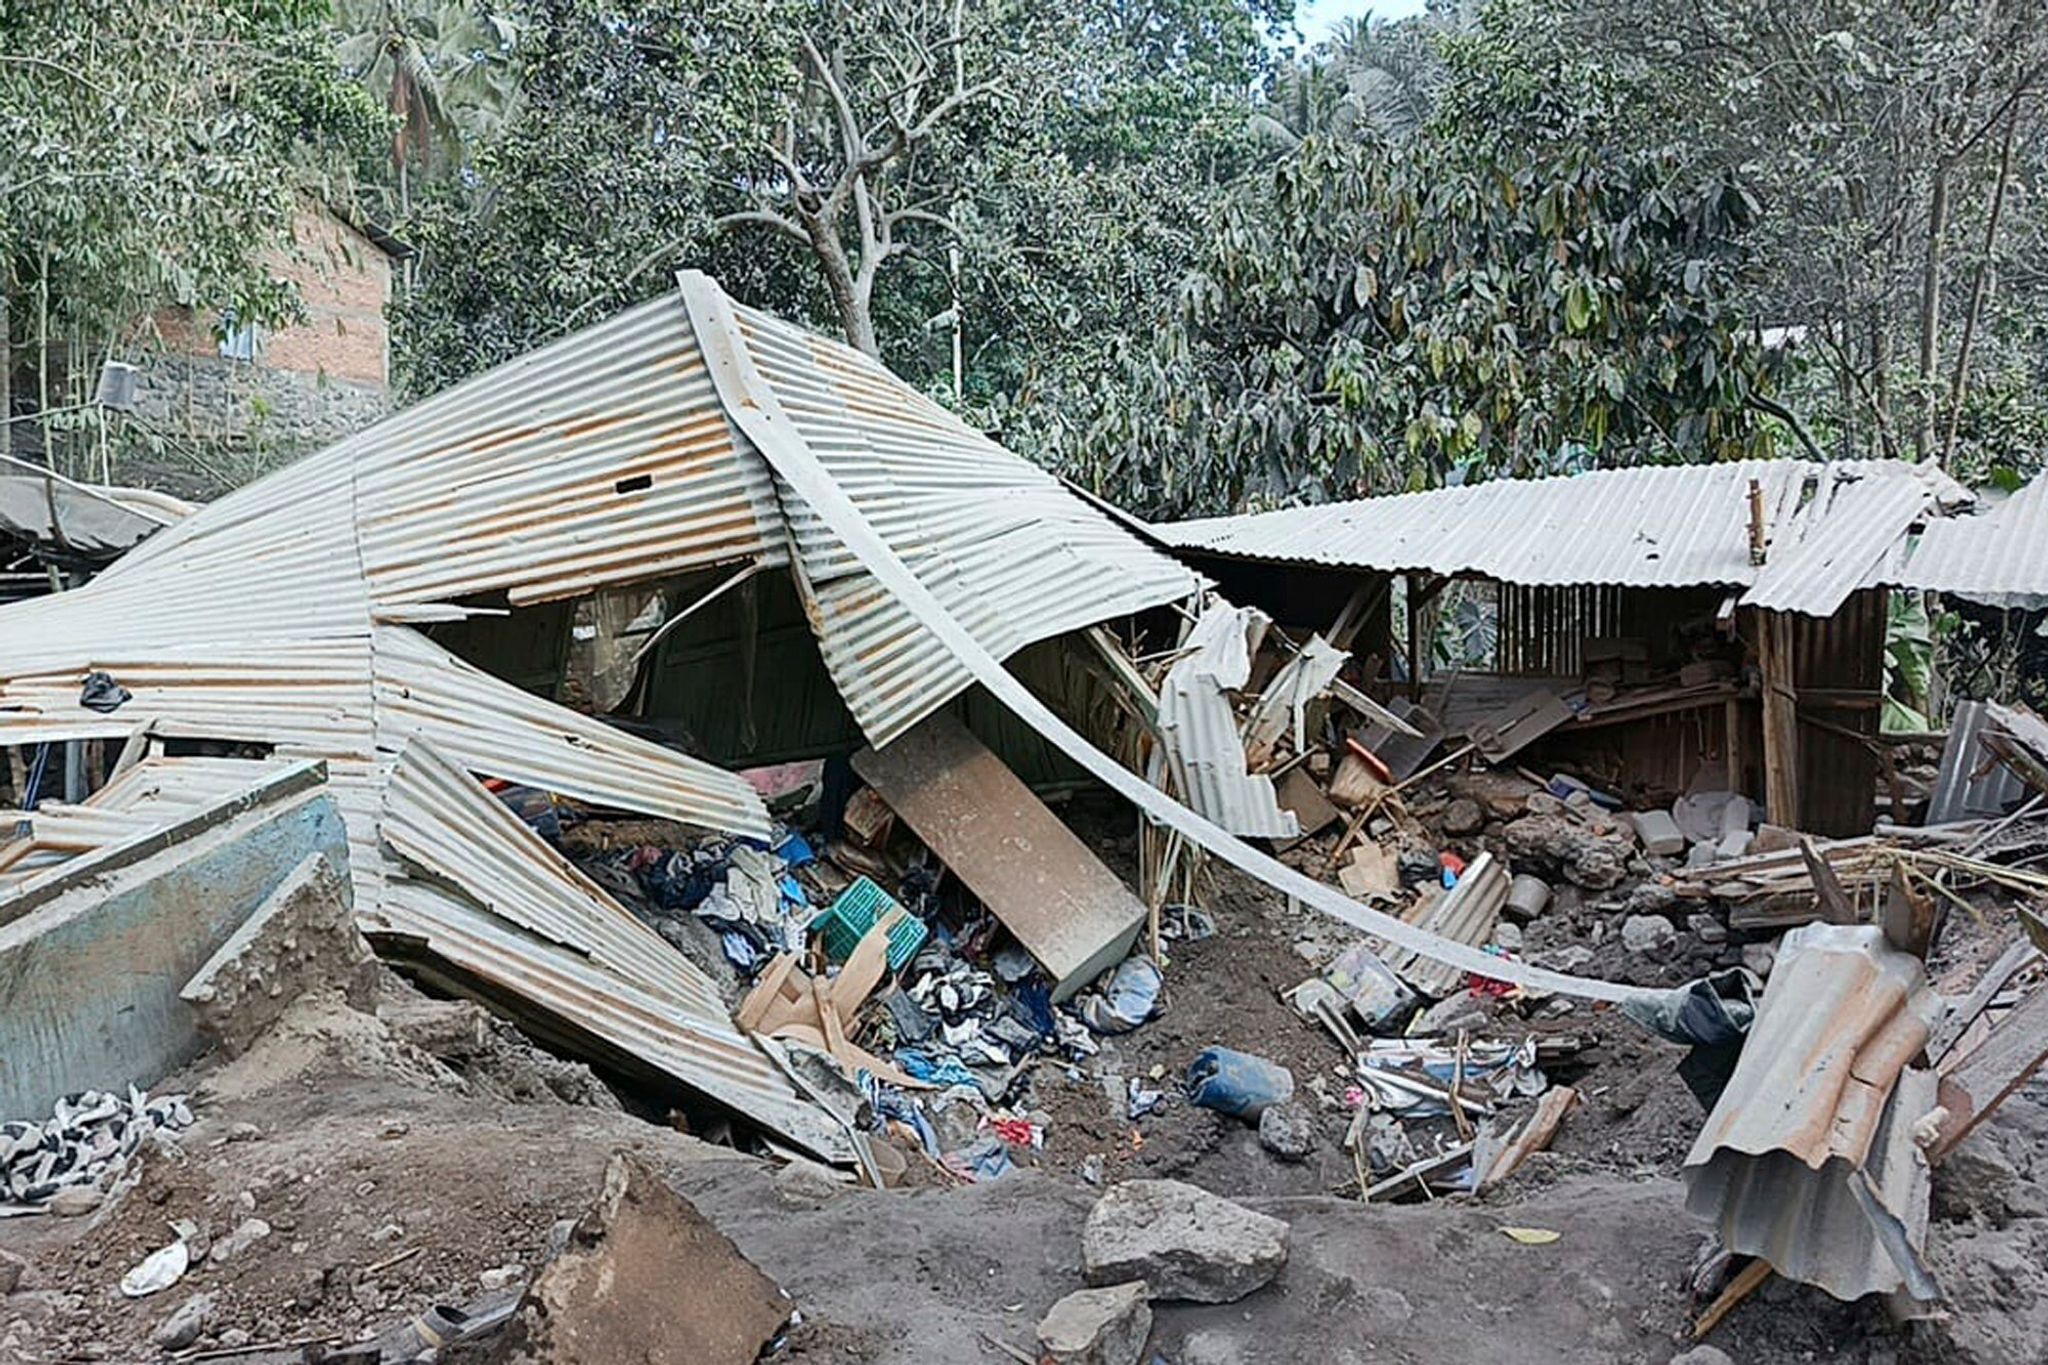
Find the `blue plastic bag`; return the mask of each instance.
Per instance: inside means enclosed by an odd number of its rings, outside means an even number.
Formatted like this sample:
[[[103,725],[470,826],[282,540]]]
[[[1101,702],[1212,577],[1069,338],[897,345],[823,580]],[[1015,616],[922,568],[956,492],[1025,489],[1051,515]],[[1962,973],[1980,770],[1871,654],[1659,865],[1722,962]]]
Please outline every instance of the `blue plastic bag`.
[[[1189,1068],[1187,1079],[1190,1101],[1197,1106],[1247,1119],[1256,1119],[1266,1108],[1292,1098],[1295,1080],[1287,1068],[1262,1057],[1221,1047],[1212,1047],[1199,1054]]]

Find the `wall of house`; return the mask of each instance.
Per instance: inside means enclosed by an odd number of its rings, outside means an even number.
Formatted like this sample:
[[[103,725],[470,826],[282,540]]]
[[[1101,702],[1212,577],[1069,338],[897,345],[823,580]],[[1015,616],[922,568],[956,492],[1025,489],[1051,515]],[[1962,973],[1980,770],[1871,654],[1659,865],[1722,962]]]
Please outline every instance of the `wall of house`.
[[[392,287],[392,260],[366,237],[327,212],[308,207],[294,219],[292,248],[267,252],[264,261],[274,276],[296,285],[306,316],[292,325],[262,330],[253,363],[260,367],[340,384],[379,389],[388,387],[388,328],[383,315]],[[165,309],[154,319],[166,353],[209,361],[221,358],[215,316],[201,309]]]
[[[133,413],[140,430],[173,448],[184,441],[205,452],[223,447],[275,454],[278,463],[355,433],[389,413],[387,305],[393,283],[391,258],[362,235],[325,211],[308,207],[295,221],[293,246],[266,257],[273,274],[296,284],[306,312],[303,321],[257,332],[250,359],[223,357],[214,313],[184,308],[162,309],[152,320],[158,351],[140,361]]]

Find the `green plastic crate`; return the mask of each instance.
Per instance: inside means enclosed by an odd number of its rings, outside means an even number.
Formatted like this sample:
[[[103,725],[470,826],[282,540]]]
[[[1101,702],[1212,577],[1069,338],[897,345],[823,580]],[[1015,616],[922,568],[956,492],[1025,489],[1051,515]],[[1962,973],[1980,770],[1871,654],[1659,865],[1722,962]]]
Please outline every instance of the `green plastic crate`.
[[[846,888],[829,908],[815,917],[809,926],[812,933],[821,937],[828,959],[837,962],[846,960],[878,920],[884,925],[889,945],[887,959],[890,970],[898,970],[913,957],[928,936],[928,928],[865,875]]]

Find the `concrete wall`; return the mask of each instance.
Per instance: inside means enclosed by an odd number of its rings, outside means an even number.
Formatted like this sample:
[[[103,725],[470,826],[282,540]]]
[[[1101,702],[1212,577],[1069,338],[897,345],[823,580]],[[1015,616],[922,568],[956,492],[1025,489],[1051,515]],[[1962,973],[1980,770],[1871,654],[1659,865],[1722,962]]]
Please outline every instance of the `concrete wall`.
[[[179,991],[257,907],[310,855],[321,854],[345,874],[349,859],[345,829],[325,786],[305,777],[229,819],[181,838],[155,840],[165,845],[122,867],[119,846],[79,859],[62,889],[10,922],[0,923],[0,1118],[46,1116],[56,1097],[84,1088],[148,1087],[198,1054],[205,1044]],[[0,922],[11,908],[0,901]]]
[[[206,356],[167,356],[154,357],[139,367],[133,412],[150,430],[171,432],[205,449],[262,447],[284,458],[318,449],[368,427],[389,413],[392,401],[383,387],[369,387],[318,376]]]

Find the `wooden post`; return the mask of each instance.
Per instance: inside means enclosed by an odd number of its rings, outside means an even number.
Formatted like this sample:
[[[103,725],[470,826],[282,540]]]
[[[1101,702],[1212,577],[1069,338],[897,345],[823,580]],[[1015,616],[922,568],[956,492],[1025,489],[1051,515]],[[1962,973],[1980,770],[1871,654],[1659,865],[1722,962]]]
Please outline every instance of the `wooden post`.
[[[1794,676],[1791,619],[1784,612],[1759,611],[1757,637],[1762,678],[1763,742],[1765,774],[1765,803],[1769,821],[1788,829],[1799,829],[1797,698]]]
[[[1411,572],[1406,575],[1406,647],[1409,676],[1409,700],[1416,702],[1420,701],[1422,684],[1421,677],[1420,615],[1423,604],[1419,591],[1417,575]]]
[[[1739,700],[1731,698],[1724,705],[1724,761],[1727,777],[1727,790],[1747,795],[1751,792],[1746,783],[1742,737],[1744,722],[1744,708]]]

